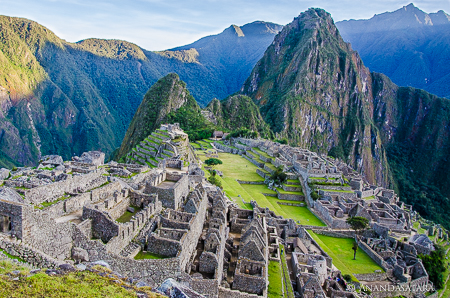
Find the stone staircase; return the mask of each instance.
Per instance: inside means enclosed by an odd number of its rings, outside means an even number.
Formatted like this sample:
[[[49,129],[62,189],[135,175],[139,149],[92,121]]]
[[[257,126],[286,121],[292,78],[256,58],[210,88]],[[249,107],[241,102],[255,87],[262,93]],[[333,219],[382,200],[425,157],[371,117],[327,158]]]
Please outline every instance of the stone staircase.
[[[158,129],[141,142],[134,148],[131,151],[127,156],[126,161],[128,163],[134,163],[142,165],[147,165],[151,168],[158,167],[159,163],[165,159],[173,158],[176,154],[171,150],[166,148],[166,143],[170,141],[171,137],[168,132]]]
[[[137,244],[133,242],[131,242],[120,252],[120,256],[121,256],[129,258],[133,258],[138,254],[141,249],[141,247]]]

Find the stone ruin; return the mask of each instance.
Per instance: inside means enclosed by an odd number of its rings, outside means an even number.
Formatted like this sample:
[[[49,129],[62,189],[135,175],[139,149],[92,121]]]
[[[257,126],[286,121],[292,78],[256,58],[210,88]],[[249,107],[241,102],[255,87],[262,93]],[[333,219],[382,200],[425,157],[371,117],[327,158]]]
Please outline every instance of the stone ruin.
[[[154,287],[178,284],[196,297],[267,297],[269,267],[270,261],[282,264],[285,256],[289,257],[291,285],[298,297],[356,297],[347,290],[341,274],[329,256],[302,226],[252,202],[252,210],[240,209],[218,188],[207,182],[185,134],[177,125],[164,125],[127,156],[128,163],[110,162],[104,165],[104,154],[97,151],[88,152],[65,162],[58,156],[45,156],[36,168],[19,168],[12,171],[0,169],[0,247],[12,255],[21,257],[34,266],[52,268],[64,263],[81,263],[103,261],[109,264],[111,269],[135,281]],[[372,228],[378,237],[357,238],[359,246],[385,269],[386,273],[358,276],[360,280],[418,285],[428,282],[428,276],[416,253],[429,253],[433,246],[419,235],[411,237],[408,242],[400,242],[389,236],[391,231],[411,232],[410,208],[399,203],[398,197],[392,191],[367,185],[354,171],[344,165],[303,149],[295,148],[265,140],[248,140],[240,138],[234,144],[239,152],[255,146],[273,157],[274,161],[289,171],[289,176],[299,178],[306,190],[310,178],[322,178],[332,181],[333,187],[349,187],[352,192],[349,196],[324,193],[320,200],[314,201],[305,193],[309,208],[327,223],[329,232],[348,216],[363,216],[370,219]],[[143,156],[146,150],[151,157]],[[433,228],[435,233],[440,233],[438,228]],[[368,194],[374,198],[365,199]]]

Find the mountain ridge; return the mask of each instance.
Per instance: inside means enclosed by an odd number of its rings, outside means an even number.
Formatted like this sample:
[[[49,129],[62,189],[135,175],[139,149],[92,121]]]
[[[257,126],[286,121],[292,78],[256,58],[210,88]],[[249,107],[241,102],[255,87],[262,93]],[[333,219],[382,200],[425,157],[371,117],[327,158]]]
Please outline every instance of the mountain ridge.
[[[420,88],[442,97],[450,98],[450,72],[446,66],[450,61],[450,16],[441,10],[435,13],[428,14],[411,4],[398,10],[377,15],[367,20],[352,20],[337,22],[336,25],[345,41],[350,42],[353,48],[359,52],[366,66],[376,72],[383,73],[392,79],[398,85]]]
[[[450,207],[447,169],[450,165],[447,156],[450,151],[450,101],[417,88],[397,86],[385,75],[369,71],[356,51],[342,39],[330,15],[322,9],[309,9],[284,28],[275,38],[242,87],[240,93],[251,97],[260,108],[261,114],[277,135],[287,138],[293,144],[344,160],[365,176],[370,183],[397,188],[403,200],[412,205],[426,217],[447,225],[444,209]]]
[[[195,95],[201,105],[205,106],[214,97],[223,98],[238,90],[253,66],[251,62],[244,65],[239,61],[251,56],[254,62],[262,55],[266,45],[270,43],[274,35],[267,32],[259,36],[247,35],[238,39],[243,46],[236,48],[232,45],[236,40],[231,40],[227,48],[216,49],[213,56],[199,64],[194,50],[167,57],[158,53],[147,51],[132,43],[120,40],[87,39],[72,44],[58,37],[51,30],[31,20],[2,16],[0,20],[0,105],[2,109],[0,115],[0,166],[28,165],[36,163],[44,154],[60,154],[65,160],[88,150],[101,150],[108,155],[119,147],[131,120],[147,90],[160,78],[172,72],[176,72],[187,82],[191,92]],[[216,63],[223,56],[228,57],[217,70]],[[201,58],[208,57],[208,51],[203,51]],[[246,42],[249,36],[258,43]],[[219,35],[215,38],[220,41],[224,37]],[[235,72],[237,76],[230,76],[230,72]]]

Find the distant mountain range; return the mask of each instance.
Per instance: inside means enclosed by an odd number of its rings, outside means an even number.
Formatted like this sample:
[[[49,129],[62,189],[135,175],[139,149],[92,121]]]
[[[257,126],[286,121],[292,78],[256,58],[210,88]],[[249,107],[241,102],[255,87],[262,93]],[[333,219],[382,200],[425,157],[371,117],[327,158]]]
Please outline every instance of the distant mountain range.
[[[191,45],[162,52],[149,52],[127,41],[90,39],[74,43],[69,43],[61,39],[48,29],[31,20],[0,16],[0,166],[29,165],[36,163],[43,154],[60,154],[66,159],[87,150],[102,150],[108,154],[119,147],[132,118],[146,92],[158,79],[171,72],[176,72],[187,84],[201,106],[205,106],[214,98],[223,98],[238,90],[275,35],[282,27],[273,23],[255,22],[241,27],[233,25],[220,34],[206,37]]]
[[[336,24],[344,40],[351,43],[353,49],[358,51],[365,65],[373,71],[385,74],[395,83],[402,86],[410,86],[423,89],[439,96],[450,98],[450,16],[441,10],[436,13],[427,14],[412,4],[411,4],[393,12],[388,12],[377,15],[368,20],[353,20],[338,22]]]

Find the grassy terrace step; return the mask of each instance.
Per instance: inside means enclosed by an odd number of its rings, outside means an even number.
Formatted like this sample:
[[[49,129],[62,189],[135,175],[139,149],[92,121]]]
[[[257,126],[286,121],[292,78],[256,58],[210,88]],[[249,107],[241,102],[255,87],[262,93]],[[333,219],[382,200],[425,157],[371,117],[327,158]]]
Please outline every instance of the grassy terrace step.
[[[329,255],[333,260],[333,264],[344,274],[361,274],[374,273],[375,269],[385,271],[378,265],[362,250],[358,248],[356,255],[356,260],[353,260],[353,253],[352,246],[354,242],[354,238],[336,238],[317,234],[310,232],[311,235],[318,243]]]
[[[281,188],[277,188],[278,192],[281,194],[287,194],[298,195],[302,195],[303,197],[304,193],[301,191],[296,192],[292,191],[285,191]]]
[[[272,157],[265,152],[260,149],[256,147],[253,147],[253,151],[254,150],[259,154],[266,158],[272,159],[273,161],[273,157]]]
[[[276,167],[271,163],[266,163],[267,166],[271,169],[275,171],[276,169]]]
[[[146,164],[151,168],[156,168],[156,166],[147,161]]]
[[[170,140],[171,138],[165,135],[159,133],[153,132],[152,135],[154,137],[156,137],[162,140]]]
[[[263,193],[270,194],[276,194],[276,192],[268,189],[266,185],[239,184],[236,179],[247,181],[264,181],[264,179],[256,173],[257,166],[241,156],[227,153],[219,153],[219,158],[224,164],[216,166],[216,169],[222,171],[224,175],[219,179],[222,183],[223,188],[227,195],[231,198],[242,208],[247,209],[251,209],[250,205],[242,203],[242,198],[245,202],[256,201],[260,207],[268,207],[277,214],[287,218],[291,218],[305,225],[320,226],[325,226],[310,210],[304,207],[281,205],[277,202],[287,202],[289,201],[280,200],[276,197],[271,197],[263,195]],[[207,157],[202,153],[197,153],[203,162]]]
[[[300,183],[298,179],[289,179],[286,181],[286,185],[292,186],[293,185],[300,185]]]

